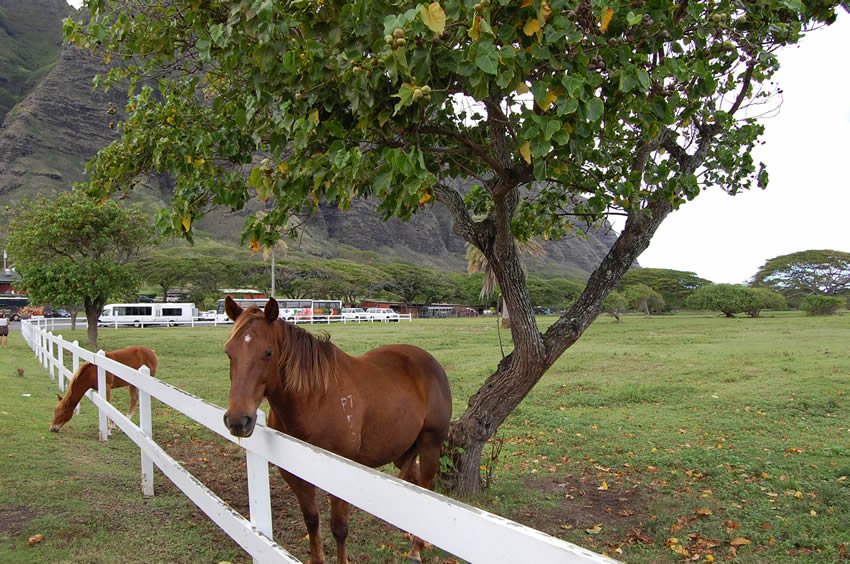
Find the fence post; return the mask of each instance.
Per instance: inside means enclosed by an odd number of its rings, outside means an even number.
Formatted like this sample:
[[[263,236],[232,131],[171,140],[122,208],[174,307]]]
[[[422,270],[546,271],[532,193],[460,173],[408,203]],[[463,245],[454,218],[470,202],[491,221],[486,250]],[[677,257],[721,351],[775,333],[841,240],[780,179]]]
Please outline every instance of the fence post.
[[[152,424],[151,401],[150,394],[140,388],[138,389],[139,399],[139,424],[142,432],[148,437],[152,439]],[[154,496],[154,485],[153,462],[151,458],[146,454],[144,449],[141,449],[141,472],[142,492],[144,496]],[[145,377],[150,377],[150,369],[143,365],[138,371]]]
[[[97,392],[102,399],[106,400],[107,396],[106,370],[98,361],[97,368],[98,385]],[[108,423],[108,419],[104,410],[98,408],[99,430],[99,440],[104,441],[108,440],[109,434]],[[105,357],[105,353],[102,349],[97,351],[97,356],[102,358]]]
[[[267,460],[261,456],[246,449],[246,454],[249,501],[249,514],[251,523],[261,532],[269,538],[273,538],[272,529],[272,519],[270,499],[269,464]],[[265,414],[258,408],[257,415],[257,425],[265,425]]]
[[[54,356],[54,337],[52,332],[48,331],[47,344],[47,365],[49,376],[51,381],[55,380],[54,367],[55,369]]]
[[[79,367],[79,357],[77,351],[77,347],[79,347],[79,344],[77,340],[75,340],[71,343],[76,347],[72,353],[72,377],[77,374]],[[78,415],[80,412],[80,406],[82,402],[78,402],[78,403],[74,410],[74,415]]]
[[[65,388],[65,382],[64,349],[64,340],[61,334],[58,337],[58,379],[59,391],[64,394]]]

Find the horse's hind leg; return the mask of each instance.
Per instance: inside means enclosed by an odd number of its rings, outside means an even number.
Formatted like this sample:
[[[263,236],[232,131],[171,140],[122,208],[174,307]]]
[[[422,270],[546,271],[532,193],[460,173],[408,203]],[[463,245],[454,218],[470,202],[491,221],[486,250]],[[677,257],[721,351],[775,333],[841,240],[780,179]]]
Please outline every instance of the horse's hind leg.
[[[130,401],[128,411],[126,415],[128,419],[132,419],[138,405],[138,389],[134,386],[130,385],[129,387]]]
[[[440,457],[442,441],[442,437],[436,433],[426,431],[421,434],[417,440],[415,448],[408,452],[413,455],[402,465],[400,476],[404,480],[409,481],[429,490],[433,490],[435,485],[435,479],[440,467]],[[421,562],[421,551],[425,545],[425,541],[419,537],[413,536],[413,543],[408,556],[408,562]],[[417,453],[419,462],[416,463]]]
[[[331,496],[331,530],[336,541],[337,545],[337,560],[338,564],[348,564],[348,560],[346,546],[346,541],[349,529],[349,503],[332,495]]]
[[[280,473],[288,484],[297,498],[309,536],[310,546],[311,564],[323,564],[325,559],[319,527],[320,519],[315,493],[315,486],[279,468]]]

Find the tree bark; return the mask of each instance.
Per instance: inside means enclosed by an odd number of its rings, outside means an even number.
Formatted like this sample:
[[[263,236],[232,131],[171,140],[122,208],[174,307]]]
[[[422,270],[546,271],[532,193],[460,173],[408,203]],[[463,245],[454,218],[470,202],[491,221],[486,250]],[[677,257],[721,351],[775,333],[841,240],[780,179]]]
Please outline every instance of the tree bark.
[[[98,329],[97,323],[104,304],[95,302],[86,297],[84,300],[84,308],[86,315],[88,325],[87,330],[87,345],[90,350],[95,351],[97,350]]]

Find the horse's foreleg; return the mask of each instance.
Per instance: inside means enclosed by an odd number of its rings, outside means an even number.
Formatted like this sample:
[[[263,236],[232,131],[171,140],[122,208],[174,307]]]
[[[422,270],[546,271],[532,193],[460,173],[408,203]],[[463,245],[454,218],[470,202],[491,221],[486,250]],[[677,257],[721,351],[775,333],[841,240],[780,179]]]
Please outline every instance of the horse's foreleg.
[[[135,386],[130,385],[129,387],[130,401],[128,411],[126,415],[128,419],[132,419],[138,405],[138,399],[139,395],[138,390]]]
[[[325,559],[319,527],[320,518],[315,493],[315,486],[279,468],[280,473],[292,490],[298,501],[308,533],[310,545],[311,564],[323,564]]]
[[[337,560],[338,564],[348,564],[348,560],[346,546],[346,541],[349,529],[348,522],[349,510],[349,506],[348,502],[331,495],[331,530],[336,541],[337,547]]]

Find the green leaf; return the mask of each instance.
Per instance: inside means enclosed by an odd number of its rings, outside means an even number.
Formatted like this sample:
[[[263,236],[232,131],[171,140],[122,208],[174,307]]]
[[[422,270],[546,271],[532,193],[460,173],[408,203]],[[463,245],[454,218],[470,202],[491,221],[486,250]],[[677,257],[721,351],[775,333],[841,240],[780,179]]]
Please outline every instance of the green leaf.
[[[637,69],[636,74],[637,79],[640,84],[643,91],[645,92],[649,90],[650,84],[650,79],[649,75],[647,71],[643,69]]]
[[[593,97],[587,104],[587,118],[591,121],[598,121],[602,116],[604,112],[604,104],[602,100],[597,97]]]
[[[478,68],[484,72],[491,75],[497,75],[498,71],[499,54],[496,48],[492,42],[488,40],[483,40],[478,43],[478,48],[475,57],[475,63]]]

